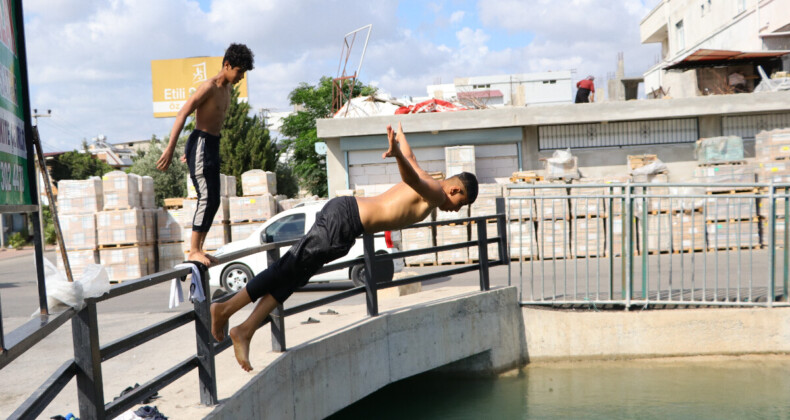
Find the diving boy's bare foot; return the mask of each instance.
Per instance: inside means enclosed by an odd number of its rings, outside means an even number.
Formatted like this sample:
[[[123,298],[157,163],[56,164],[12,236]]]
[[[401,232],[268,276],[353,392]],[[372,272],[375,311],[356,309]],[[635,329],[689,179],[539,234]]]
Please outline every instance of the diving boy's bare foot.
[[[211,332],[213,336],[218,342],[222,342],[225,338],[224,333],[224,328],[228,321],[228,317],[221,313],[220,307],[221,303],[214,303],[210,305],[211,321]]]
[[[229,334],[233,343],[234,353],[237,361],[243,370],[249,372],[253,369],[249,361],[249,348],[251,337],[245,335],[238,327],[235,327],[230,330]]]
[[[208,258],[212,265],[215,264],[219,263],[219,260],[214,256],[207,253],[204,253],[207,259]]]
[[[188,260],[193,261],[197,261],[203,264],[207,267],[211,266],[211,261],[204,252],[198,251],[192,251],[188,256]]]

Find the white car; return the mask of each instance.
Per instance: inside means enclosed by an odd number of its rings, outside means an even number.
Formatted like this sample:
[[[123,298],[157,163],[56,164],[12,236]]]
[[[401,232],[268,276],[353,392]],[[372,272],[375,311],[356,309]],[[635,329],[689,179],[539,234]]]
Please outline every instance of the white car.
[[[278,242],[300,238],[311,228],[316,219],[316,215],[328,201],[319,201],[305,204],[277,214],[244,239],[234,241],[223,246],[214,253],[216,257],[241,250],[262,245],[265,241]],[[252,277],[267,268],[268,264],[267,252],[263,252],[243,257],[234,261],[209,267],[210,286],[221,287],[230,292],[236,292],[242,289]],[[316,275],[311,278],[309,282],[320,282],[351,279],[355,286],[364,285],[364,264],[358,264],[348,269],[336,270]],[[388,232],[374,236],[374,247],[377,254],[398,252],[397,242],[400,236]],[[363,256],[363,241],[359,237],[347,255],[333,262],[343,262]],[[404,267],[403,259],[394,259],[393,264],[393,272],[400,272]],[[290,247],[281,247],[280,255],[285,254]]]

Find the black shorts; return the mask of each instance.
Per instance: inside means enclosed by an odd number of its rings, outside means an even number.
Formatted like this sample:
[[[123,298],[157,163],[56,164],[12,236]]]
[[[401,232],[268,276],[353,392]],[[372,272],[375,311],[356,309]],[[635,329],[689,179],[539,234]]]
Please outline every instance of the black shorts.
[[[191,134],[186,144],[185,151],[190,177],[197,192],[198,203],[193,217],[192,230],[199,232],[208,232],[218,209],[220,205],[220,137],[195,129]]]
[[[301,240],[291,248],[288,252],[262,272],[257,275],[247,284],[246,289],[253,302],[269,293],[281,304],[298,288],[304,286],[315,273],[326,264],[347,254],[364,230],[359,214],[357,202],[354,197],[338,197],[329,201],[318,214],[314,224]]]

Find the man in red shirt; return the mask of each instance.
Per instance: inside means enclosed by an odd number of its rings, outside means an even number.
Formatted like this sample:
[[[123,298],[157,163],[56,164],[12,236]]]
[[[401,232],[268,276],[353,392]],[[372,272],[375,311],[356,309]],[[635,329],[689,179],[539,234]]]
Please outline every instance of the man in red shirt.
[[[583,103],[594,102],[595,91],[594,82],[594,77],[590,75],[576,84],[577,90],[578,88],[575,103]]]

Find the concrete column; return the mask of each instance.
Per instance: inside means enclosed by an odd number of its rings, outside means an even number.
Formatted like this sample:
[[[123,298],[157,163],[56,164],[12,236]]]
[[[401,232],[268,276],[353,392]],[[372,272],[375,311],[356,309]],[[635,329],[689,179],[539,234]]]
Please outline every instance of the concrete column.
[[[707,116],[702,116],[698,117],[699,134],[701,138],[705,138],[712,137],[722,136],[722,117],[719,115],[711,115]]]
[[[522,166],[524,171],[537,170],[542,169],[542,166],[539,160],[538,126],[523,126],[522,153]]]
[[[340,146],[340,138],[328,138],[323,140],[327,143],[327,157],[326,155],[327,169],[328,195],[331,199],[336,196],[336,191],[346,189],[346,175],[345,155]]]

